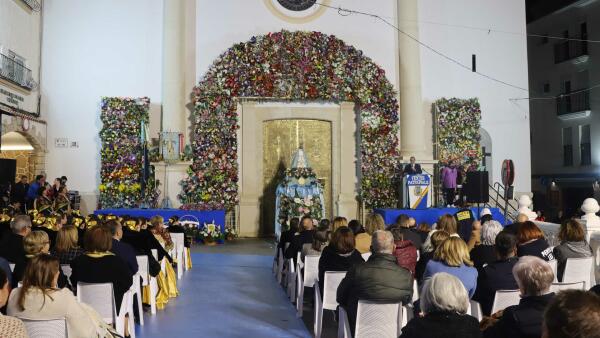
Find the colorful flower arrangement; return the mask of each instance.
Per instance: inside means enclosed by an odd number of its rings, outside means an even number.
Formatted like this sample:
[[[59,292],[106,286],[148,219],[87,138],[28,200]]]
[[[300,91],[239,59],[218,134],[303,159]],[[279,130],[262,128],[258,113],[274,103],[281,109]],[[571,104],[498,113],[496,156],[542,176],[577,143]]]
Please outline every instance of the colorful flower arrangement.
[[[238,201],[237,129],[239,129],[236,97],[263,97],[294,101],[353,101],[360,112],[360,161],[362,175],[360,195],[367,207],[390,207],[397,204],[392,179],[397,158],[398,106],[395,92],[384,71],[360,51],[332,35],[327,35],[319,32],[281,31],[251,38],[248,42],[236,44],[217,59],[193,91],[195,109],[192,146],[194,153],[194,161],[188,172],[189,176],[181,182],[183,192],[178,196],[186,209],[220,209],[233,207]]]
[[[224,235],[221,231],[220,227],[213,223],[209,223],[211,224],[204,224],[203,228],[200,231],[199,235],[204,243],[210,243],[224,239]]]
[[[100,132],[101,146],[101,167],[100,172],[101,182],[99,186],[100,196],[100,208],[131,208],[139,205],[142,193],[141,177],[143,162],[143,148],[142,127],[144,123],[148,123],[149,116],[148,111],[150,101],[148,97],[137,98],[103,97],[101,104],[101,119],[103,126]]]
[[[285,219],[289,219],[296,217],[310,216],[314,219],[318,220],[322,219],[322,203],[320,197],[316,195],[308,195],[304,197],[296,196],[292,197],[285,195],[280,195],[280,205],[279,218]]]
[[[225,229],[225,239],[228,240],[232,240],[236,238],[237,238],[238,235],[237,232],[234,227],[230,226],[226,226]]]
[[[468,170],[475,170],[480,164],[482,157],[482,153],[480,143],[480,128],[481,112],[480,105],[477,98],[466,99],[450,98],[441,98],[433,103],[437,118],[438,159],[442,165],[448,165],[451,161],[456,160]]]

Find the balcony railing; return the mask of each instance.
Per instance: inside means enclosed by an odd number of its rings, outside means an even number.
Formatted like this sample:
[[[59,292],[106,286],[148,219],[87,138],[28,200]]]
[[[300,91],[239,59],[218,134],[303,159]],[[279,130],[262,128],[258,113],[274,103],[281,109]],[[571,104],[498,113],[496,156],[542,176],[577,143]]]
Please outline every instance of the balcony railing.
[[[574,59],[583,56],[588,55],[588,46],[586,41],[569,40],[569,41],[560,42],[554,45],[554,54],[555,64]]]
[[[575,113],[584,112],[590,110],[590,102],[589,91],[579,92],[575,91],[572,95],[567,93],[556,98],[557,112],[558,116]]]
[[[32,71],[26,67],[22,64],[7,56],[0,53],[0,77],[5,79],[17,85],[30,90],[34,88],[35,84],[32,75]]]
[[[21,1],[34,11],[38,11],[41,9],[41,5],[39,1],[35,0],[21,0]]]

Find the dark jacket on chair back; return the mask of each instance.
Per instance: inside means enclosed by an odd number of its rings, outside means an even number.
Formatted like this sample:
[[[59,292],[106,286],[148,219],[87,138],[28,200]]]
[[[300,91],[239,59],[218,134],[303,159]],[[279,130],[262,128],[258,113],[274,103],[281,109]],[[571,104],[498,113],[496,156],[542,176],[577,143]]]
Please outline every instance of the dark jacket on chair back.
[[[491,311],[496,291],[499,290],[514,290],[519,288],[512,273],[513,266],[517,263],[518,259],[517,257],[512,257],[504,260],[499,260],[489,264],[482,268],[478,276],[477,289],[473,299],[477,301],[481,304],[482,311],[484,315],[489,316]]]
[[[397,261],[395,256],[391,254],[379,253],[374,253],[369,257],[368,261],[362,264],[355,265],[349,269],[345,277],[341,282],[337,290],[337,300],[339,304],[345,308],[348,314],[349,323],[352,330],[355,326],[357,308],[359,300],[365,300],[387,302],[401,302],[405,304],[411,301],[413,288],[413,279],[409,271],[397,265]]]
[[[290,245],[284,254],[285,258],[292,258],[296,260],[297,253],[301,251],[304,244],[308,243],[312,243],[314,235],[316,231],[314,230],[304,230],[297,235],[293,237],[292,241],[291,241]]]

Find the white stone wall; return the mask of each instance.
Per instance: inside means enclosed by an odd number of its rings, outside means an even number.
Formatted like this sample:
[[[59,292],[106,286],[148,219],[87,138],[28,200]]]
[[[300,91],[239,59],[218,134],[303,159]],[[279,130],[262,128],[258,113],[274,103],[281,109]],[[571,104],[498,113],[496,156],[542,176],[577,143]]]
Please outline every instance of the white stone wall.
[[[0,53],[8,56],[9,50],[26,59],[26,67],[31,69],[33,78],[36,82],[39,82],[40,48],[40,26],[41,14],[32,10],[20,1],[8,0],[0,1]],[[0,76],[0,102],[29,112],[37,112],[39,91],[25,89],[3,80]],[[17,98],[9,99],[6,92],[19,96]]]

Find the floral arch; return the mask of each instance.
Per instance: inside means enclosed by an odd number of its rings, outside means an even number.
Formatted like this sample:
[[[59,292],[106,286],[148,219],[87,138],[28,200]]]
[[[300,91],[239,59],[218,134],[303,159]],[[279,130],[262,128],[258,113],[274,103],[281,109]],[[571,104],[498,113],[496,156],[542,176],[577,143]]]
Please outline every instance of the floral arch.
[[[236,97],[260,97],[294,101],[328,101],[332,102],[351,101],[355,103],[360,116],[360,197],[367,207],[391,207],[396,205],[396,198],[392,182],[397,158],[398,104],[393,86],[387,79],[384,71],[360,51],[332,35],[328,35],[318,32],[291,31],[286,30],[252,38],[246,42],[236,44],[218,57],[193,91],[194,102],[192,145],[194,160],[188,171],[189,176],[181,182],[183,192],[178,196],[186,209],[220,209],[233,207],[238,201],[238,187],[237,136],[238,122]]]

